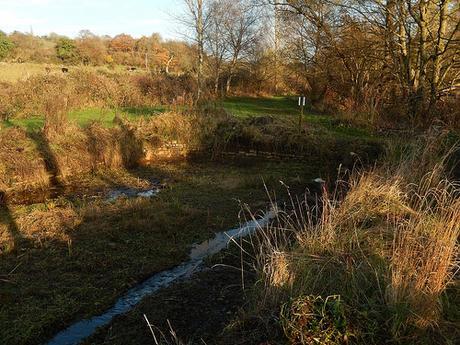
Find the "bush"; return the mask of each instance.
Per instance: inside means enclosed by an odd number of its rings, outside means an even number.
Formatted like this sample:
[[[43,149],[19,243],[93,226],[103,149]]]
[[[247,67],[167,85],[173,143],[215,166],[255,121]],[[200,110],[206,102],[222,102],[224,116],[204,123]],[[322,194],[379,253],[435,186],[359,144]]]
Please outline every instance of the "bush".
[[[156,100],[160,103],[164,104],[191,105],[193,102],[193,96],[196,91],[196,84],[193,78],[189,75],[173,76],[164,74],[153,77],[152,75],[143,75],[135,77],[134,81],[136,85],[144,95]]]
[[[66,38],[61,38],[57,43],[55,48],[56,50],[56,55],[61,61],[65,63],[74,64],[78,62],[79,61],[79,57],[78,50],[75,44],[74,40],[73,40]]]
[[[55,74],[33,76],[24,81],[13,84],[0,85],[0,93],[2,100],[0,107],[0,118],[26,118],[46,114],[47,102],[51,99],[59,100],[67,105],[62,110],[70,110],[90,106],[107,107],[116,109],[122,107],[147,107],[162,104],[176,104],[180,105],[191,104],[195,90],[195,86],[192,78],[187,76],[174,77],[170,76],[163,76],[153,77],[149,75],[142,75],[130,76],[123,74],[96,72],[86,68],[71,69],[69,75]]]
[[[14,47],[14,45],[8,37],[0,32],[0,61],[4,60],[10,53]]]

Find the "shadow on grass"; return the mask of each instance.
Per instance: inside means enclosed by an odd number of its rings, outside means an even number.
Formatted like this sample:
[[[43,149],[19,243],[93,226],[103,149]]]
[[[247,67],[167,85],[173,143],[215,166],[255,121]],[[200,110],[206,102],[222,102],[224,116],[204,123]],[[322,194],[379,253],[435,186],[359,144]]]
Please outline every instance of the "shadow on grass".
[[[153,107],[125,107],[121,110],[129,116],[135,117],[140,116],[149,116],[157,114],[160,114],[168,111],[168,107],[166,106],[157,106]]]
[[[264,169],[250,160],[251,165],[205,166],[187,166],[176,172],[160,165],[128,171],[131,175],[144,179],[150,175],[171,178],[171,188],[166,189],[156,198],[149,199],[139,198],[134,199],[122,198],[114,202],[97,201],[79,211],[66,202],[34,215],[33,224],[36,228],[34,236],[35,249],[26,252],[23,256],[5,255],[0,262],[0,271],[11,271],[20,261],[21,265],[15,272],[16,284],[0,292],[0,296],[8,294],[0,315],[0,333],[4,336],[2,344],[9,345],[31,342],[44,342],[71,323],[89,315],[97,315],[113,304],[121,293],[154,273],[171,267],[186,259],[190,245],[210,237],[217,231],[229,229],[238,223],[239,205],[235,198],[242,198],[250,204],[265,206],[267,202],[260,174],[267,175],[264,179],[270,186],[276,183],[289,171],[291,178],[285,181],[294,188],[299,175],[308,174],[304,180],[312,177],[303,164],[288,167],[270,163]],[[17,322],[16,315],[22,315],[21,320]],[[124,183],[114,179],[112,183]],[[125,154],[132,151],[124,148]],[[219,296],[219,285],[215,293]],[[29,230],[24,226],[24,234]],[[129,129],[125,135],[129,138]],[[125,162],[129,165],[129,156]],[[202,293],[206,297],[206,289]]]
[[[21,127],[25,129],[29,132],[33,131],[38,130],[43,127],[44,123],[44,118],[42,117],[31,117],[33,118],[21,119],[15,119],[13,120],[9,119],[2,122],[5,128],[11,128],[17,126]]]
[[[22,243],[24,239],[14,219],[8,206],[7,200],[5,192],[0,191],[0,225],[4,225],[6,228],[8,233],[7,234],[8,238],[11,239],[11,247],[6,249],[9,250],[17,248]],[[1,252],[1,246],[0,248],[0,254]]]
[[[42,131],[29,131],[28,134],[29,138],[34,142],[45,164],[45,168],[50,177],[49,181],[52,188],[56,190],[62,190],[63,186],[59,180],[60,170],[57,160],[51,148],[48,140],[45,136]]]

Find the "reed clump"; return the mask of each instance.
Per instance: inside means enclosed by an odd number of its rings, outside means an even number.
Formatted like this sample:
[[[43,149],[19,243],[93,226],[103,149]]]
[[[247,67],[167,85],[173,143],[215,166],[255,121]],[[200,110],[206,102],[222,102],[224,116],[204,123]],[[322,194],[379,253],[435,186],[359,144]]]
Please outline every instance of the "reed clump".
[[[257,267],[264,288],[259,290],[256,314],[271,317],[274,323],[280,316],[285,334],[295,344],[309,344],[314,339],[324,339],[319,343],[340,344],[351,342],[367,344],[390,343],[416,343],[424,340],[439,344],[459,336],[458,331],[448,334],[444,331],[449,323],[444,306],[449,295],[458,283],[455,273],[458,269],[460,222],[460,189],[458,184],[450,181],[446,163],[454,148],[441,149],[444,141],[441,135],[436,142],[431,135],[419,141],[399,159],[385,164],[366,172],[355,172],[347,183],[341,181],[331,193],[325,186],[315,205],[306,200],[293,199],[288,211],[280,211],[276,220],[259,238]],[[329,306],[324,301],[339,296],[344,324],[331,323],[330,315],[310,311],[318,300],[323,302],[323,309]],[[324,322],[328,327],[320,327]]]

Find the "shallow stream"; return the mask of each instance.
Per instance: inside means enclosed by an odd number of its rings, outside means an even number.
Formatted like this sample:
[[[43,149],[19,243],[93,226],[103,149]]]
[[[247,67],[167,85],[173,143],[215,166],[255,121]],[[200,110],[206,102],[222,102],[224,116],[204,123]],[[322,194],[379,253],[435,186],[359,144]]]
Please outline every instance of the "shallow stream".
[[[148,279],[129,290],[121,297],[117,301],[112,307],[102,314],[88,319],[82,320],[72,325],[59,333],[51,340],[46,344],[51,345],[77,345],[95,332],[97,328],[107,325],[118,315],[124,314],[131,310],[145,297],[150,295],[180,279],[185,279],[201,268],[204,260],[226,248],[231,241],[250,235],[262,227],[268,224],[271,219],[274,218],[274,212],[270,211],[259,219],[250,221],[237,228],[222,232],[216,234],[214,238],[193,246],[191,251],[189,260],[171,269],[160,272],[155,274]]]

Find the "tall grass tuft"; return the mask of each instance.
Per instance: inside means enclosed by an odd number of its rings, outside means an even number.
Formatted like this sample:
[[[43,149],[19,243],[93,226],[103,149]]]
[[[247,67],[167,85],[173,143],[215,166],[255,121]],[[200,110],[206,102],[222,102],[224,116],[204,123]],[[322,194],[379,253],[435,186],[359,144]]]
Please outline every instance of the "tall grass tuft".
[[[388,222],[395,228],[393,246],[390,260],[391,278],[387,291],[387,300],[389,304],[407,312],[407,316],[403,320],[415,324],[418,328],[435,327],[440,318],[441,311],[440,298],[453,276],[453,268],[458,264],[457,260],[458,252],[457,242],[460,230],[460,190],[454,185],[447,181],[441,181],[436,187],[424,188],[432,182],[432,175],[426,175],[409,201],[413,211],[410,217],[406,219],[396,218]],[[402,321],[397,319],[396,327],[400,326],[397,322]]]
[[[306,344],[313,339],[330,339],[322,343],[335,344],[345,343],[351,339],[360,343],[400,342],[441,333],[444,324],[441,298],[454,279],[455,270],[458,266],[459,249],[457,243],[460,233],[460,186],[449,181],[445,168],[447,157],[454,149],[442,149],[431,139],[424,139],[424,146],[410,149],[413,154],[366,172],[355,172],[349,181],[338,183],[336,190],[329,192],[324,186],[322,195],[312,202],[310,198],[300,199],[291,197],[291,204],[287,210],[278,213],[278,218],[259,238],[256,248],[258,252],[257,269],[264,286],[259,295],[256,311],[260,315],[271,315],[278,310],[284,329],[288,338],[294,337],[299,344]],[[322,319],[321,314],[299,315],[305,309],[312,313],[313,301],[324,301],[339,298],[345,320],[336,330],[331,319]],[[317,328],[318,324],[327,324],[327,335],[326,328]]]

